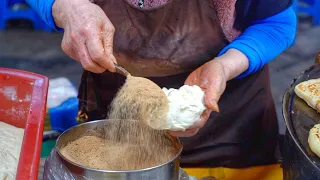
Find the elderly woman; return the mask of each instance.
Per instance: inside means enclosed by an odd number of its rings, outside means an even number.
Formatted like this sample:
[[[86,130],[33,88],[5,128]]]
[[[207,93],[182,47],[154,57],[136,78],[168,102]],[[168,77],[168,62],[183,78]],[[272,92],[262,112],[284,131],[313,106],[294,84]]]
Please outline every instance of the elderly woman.
[[[124,80],[123,76],[113,73],[115,70],[114,61],[125,68],[133,75],[147,77],[162,87],[178,88],[184,84],[200,86],[205,92],[205,102],[207,109],[194,127],[183,132],[170,132],[174,135],[181,137],[184,147],[182,158],[182,166],[212,166],[243,167],[273,163],[277,161],[275,154],[278,140],[278,127],[274,104],[270,90],[269,73],[267,63],[289,47],[293,41],[296,29],[296,17],[290,0],[247,0],[243,1],[229,0],[72,0],[26,0],[51,27],[59,31],[65,31],[61,46],[65,53],[82,64],[84,71],[80,88],[79,97],[81,101],[79,118],[84,117],[88,120],[105,118],[108,106]]]

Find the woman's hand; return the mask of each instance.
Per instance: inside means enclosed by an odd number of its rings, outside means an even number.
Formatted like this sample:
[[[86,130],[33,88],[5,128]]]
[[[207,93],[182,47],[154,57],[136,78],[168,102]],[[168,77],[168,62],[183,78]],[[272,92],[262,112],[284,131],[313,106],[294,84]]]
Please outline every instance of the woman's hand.
[[[191,85],[198,85],[205,93],[205,104],[207,108],[203,113],[200,120],[198,121],[191,127],[185,131],[173,131],[169,132],[174,136],[185,137],[193,136],[199,131],[199,129],[203,127],[210,115],[212,110],[213,111],[219,112],[218,102],[220,98],[226,87],[227,77],[223,66],[221,62],[217,60],[213,60],[208,62],[197,69],[190,74],[186,80],[184,84]]]
[[[117,61],[116,60],[113,54],[113,39],[115,28],[101,8],[87,0],[56,0],[52,8],[52,12],[56,25],[64,29],[64,34],[61,46],[64,52],[72,58],[81,62],[84,69],[96,73],[101,73],[106,70],[115,71],[115,67],[113,63]]]
[[[218,102],[221,96],[225,90],[227,81],[232,79],[239,75],[243,72],[248,68],[248,60],[246,56],[241,52],[235,49],[229,49],[223,56],[218,57],[213,60],[206,63],[191,73],[186,80],[184,84],[191,85],[198,85],[205,93],[205,104],[207,108],[201,116],[200,120],[196,122],[193,126],[185,131],[173,131],[169,132],[174,136],[183,137],[189,137],[194,135],[204,126],[208,119],[212,111],[219,112]]]

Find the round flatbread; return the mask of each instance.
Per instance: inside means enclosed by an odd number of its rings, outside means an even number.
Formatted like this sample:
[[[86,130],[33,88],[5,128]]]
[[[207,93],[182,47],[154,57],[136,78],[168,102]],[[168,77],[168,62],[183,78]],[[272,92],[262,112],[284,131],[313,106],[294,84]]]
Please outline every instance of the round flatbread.
[[[308,140],[309,146],[312,152],[314,152],[319,158],[320,156],[320,124],[316,124],[313,128],[310,129]]]

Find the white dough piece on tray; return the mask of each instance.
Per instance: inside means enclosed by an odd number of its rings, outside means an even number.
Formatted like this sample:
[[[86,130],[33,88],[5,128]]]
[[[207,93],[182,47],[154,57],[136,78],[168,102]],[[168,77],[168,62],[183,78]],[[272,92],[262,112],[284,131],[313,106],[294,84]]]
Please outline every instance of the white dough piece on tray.
[[[313,128],[310,129],[308,140],[308,143],[311,150],[313,152],[319,157],[320,157],[320,124],[316,124]]]
[[[13,126],[3,122],[0,122],[0,161],[1,159],[0,168],[0,180],[15,180],[17,169],[17,167],[20,155],[21,147],[23,139],[24,133],[24,129]]]
[[[302,99],[311,107],[319,112],[320,112],[320,78],[318,79],[312,79],[302,82],[297,85],[296,85],[294,90],[297,95],[298,96]]]

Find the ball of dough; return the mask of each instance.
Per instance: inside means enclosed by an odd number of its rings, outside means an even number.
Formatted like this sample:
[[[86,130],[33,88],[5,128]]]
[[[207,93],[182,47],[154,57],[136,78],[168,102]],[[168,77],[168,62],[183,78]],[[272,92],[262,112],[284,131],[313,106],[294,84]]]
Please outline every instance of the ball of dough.
[[[316,124],[313,128],[310,129],[308,140],[309,146],[312,152],[314,152],[319,158],[320,156],[320,124]]]

